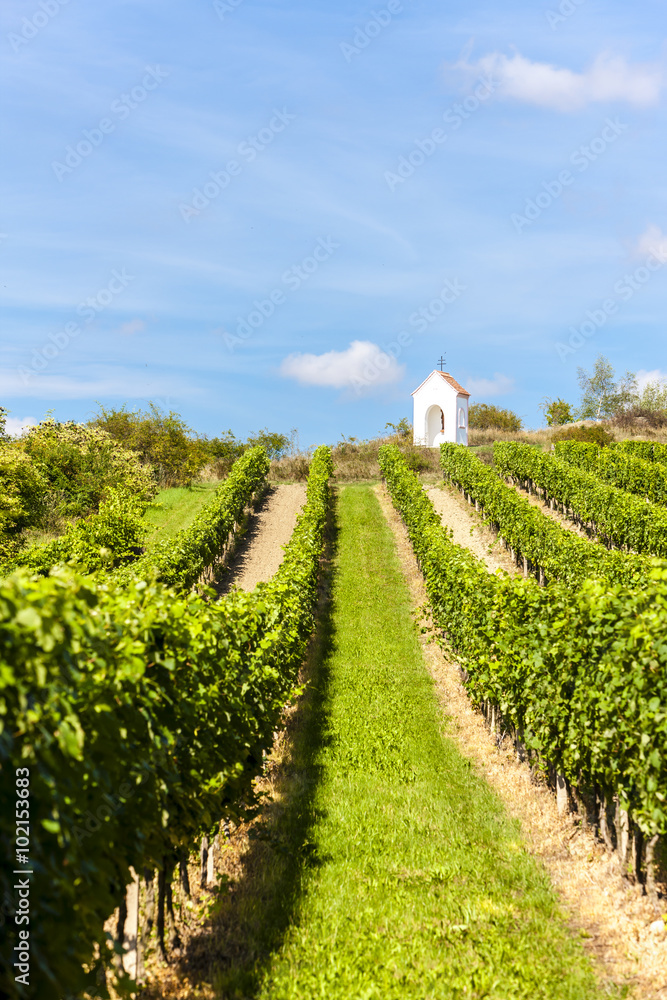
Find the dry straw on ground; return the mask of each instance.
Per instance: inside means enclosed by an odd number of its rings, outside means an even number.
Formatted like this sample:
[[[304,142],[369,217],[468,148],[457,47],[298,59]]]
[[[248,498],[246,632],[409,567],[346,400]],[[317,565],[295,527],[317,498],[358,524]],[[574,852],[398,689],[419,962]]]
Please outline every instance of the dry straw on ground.
[[[519,820],[529,848],[545,867],[566,911],[574,933],[579,933],[603,978],[627,985],[635,1000],[665,1000],[667,996],[667,940],[664,930],[651,930],[657,915],[639,886],[631,885],[621,874],[616,857],[608,853],[592,833],[581,829],[574,815],[559,816],[554,795],[545,785],[538,783],[528,764],[519,762],[507,740],[498,746],[480,713],[473,709],[462,685],[458,666],[445,656],[431,634],[425,633],[420,641],[446,721],[446,732],[455,739],[463,753],[474,762],[505,803],[507,810]],[[428,598],[405,528],[384,487],[376,487],[380,503],[395,536],[401,563],[415,606],[425,607]]]

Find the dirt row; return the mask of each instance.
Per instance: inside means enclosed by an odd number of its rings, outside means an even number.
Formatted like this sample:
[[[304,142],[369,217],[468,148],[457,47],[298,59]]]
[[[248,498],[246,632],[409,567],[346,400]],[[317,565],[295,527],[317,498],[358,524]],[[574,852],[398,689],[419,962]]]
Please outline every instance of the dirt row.
[[[451,530],[453,543],[467,548],[478,558],[483,561],[492,573],[501,568],[512,575],[520,573],[518,568],[495,534],[484,522],[480,514],[476,512],[475,508],[467,503],[456,488],[444,483],[440,485],[424,487],[442,521]]]
[[[268,581],[278,569],[283,559],[284,547],[289,541],[294,529],[297,517],[306,500],[306,485],[301,483],[273,485],[269,488],[262,501],[250,515],[244,536],[227,571],[222,577],[218,589],[221,596],[235,588],[250,592],[258,583]]]

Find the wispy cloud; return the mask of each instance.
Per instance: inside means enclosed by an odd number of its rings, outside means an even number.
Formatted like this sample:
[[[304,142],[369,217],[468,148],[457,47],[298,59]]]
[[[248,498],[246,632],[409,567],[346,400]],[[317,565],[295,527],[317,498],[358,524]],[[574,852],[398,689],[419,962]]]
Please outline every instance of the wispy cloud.
[[[649,254],[654,254],[661,258],[667,258],[667,237],[658,226],[654,224],[649,224],[638,240],[635,249],[637,256],[645,256]]]
[[[0,399],[30,398],[47,401],[58,400],[92,400],[109,398],[120,399],[148,399],[157,394],[162,396],[190,394],[188,384],[179,384],[176,374],[156,375],[153,370],[149,376],[126,368],[108,374],[91,371],[71,375],[57,374],[42,374],[25,382],[8,370],[0,373]]]
[[[476,400],[483,397],[493,397],[507,394],[513,391],[514,387],[514,380],[506,375],[495,372],[493,379],[483,378],[470,378],[466,380],[466,386],[472,397]]]
[[[139,319],[133,319],[120,325],[118,332],[123,335],[131,335],[142,332],[146,327],[145,322]]]
[[[598,56],[590,67],[582,72],[531,60],[517,53],[510,57],[502,53],[495,52],[481,57],[477,62],[459,61],[453,68],[472,78],[491,77],[496,84],[496,93],[500,96],[564,112],[575,111],[594,103],[614,101],[622,101],[639,107],[657,103],[664,84],[664,71],[661,66],[646,64],[629,65],[624,57],[605,53]]]
[[[397,363],[396,359],[388,355],[377,345],[371,342],[355,340],[343,351],[334,350],[318,355],[307,353],[295,353],[284,359],[280,367],[280,374],[285,377],[292,378],[303,384],[338,389],[355,388],[368,380],[368,372],[372,370],[374,374],[371,384],[373,388],[398,382],[403,376],[404,368]],[[383,366],[378,370],[377,361],[380,356],[383,360]]]

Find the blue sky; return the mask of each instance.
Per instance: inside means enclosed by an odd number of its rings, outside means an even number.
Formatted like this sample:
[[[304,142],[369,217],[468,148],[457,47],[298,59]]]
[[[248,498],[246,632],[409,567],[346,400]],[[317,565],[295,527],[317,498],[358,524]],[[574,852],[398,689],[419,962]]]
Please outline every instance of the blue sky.
[[[667,288],[665,7],[656,0],[636,5],[592,0],[490,4],[393,0],[378,3],[136,0],[5,0],[2,13],[4,162],[1,231],[3,318],[0,400],[17,424],[53,410],[58,419],[86,419],[102,404],[141,406],[150,400],[178,411],[202,434],[298,428],[302,445],[372,435],[411,412],[410,395],[445,351],[448,369],[481,401],[512,407],[533,427],[543,422],[538,404],[545,395],[577,400],[577,366],[589,368],[600,350],[620,369],[648,372],[667,370],[664,354]]]

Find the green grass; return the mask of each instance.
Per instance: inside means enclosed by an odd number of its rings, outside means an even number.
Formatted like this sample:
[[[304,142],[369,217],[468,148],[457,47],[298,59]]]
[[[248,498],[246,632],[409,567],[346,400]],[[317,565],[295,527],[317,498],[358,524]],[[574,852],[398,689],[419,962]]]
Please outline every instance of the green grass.
[[[354,486],[342,490],[339,509],[340,530],[330,620],[315,685],[313,717],[301,735],[299,773],[294,780],[301,790],[276,827],[279,878],[266,881],[254,902],[255,940],[245,939],[254,963],[252,976],[229,968],[218,979],[219,995],[280,1000],[392,1000],[440,998],[490,998],[494,1000],[579,1000],[604,994],[579,943],[566,926],[546,876],[526,850],[517,823],[507,816],[502,804],[442,730],[432,684],[426,672],[411,615],[409,595],[400,570],[391,534],[371,488]]]
[[[172,536],[190,524],[201,509],[210,500],[219,483],[196,484],[191,487],[179,487],[164,489],[158,493],[152,505],[147,509],[144,518],[151,530],[146,543],[148,547],[154,542]]]

